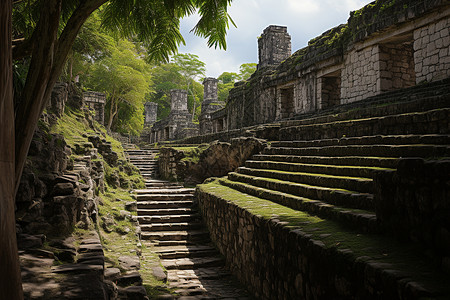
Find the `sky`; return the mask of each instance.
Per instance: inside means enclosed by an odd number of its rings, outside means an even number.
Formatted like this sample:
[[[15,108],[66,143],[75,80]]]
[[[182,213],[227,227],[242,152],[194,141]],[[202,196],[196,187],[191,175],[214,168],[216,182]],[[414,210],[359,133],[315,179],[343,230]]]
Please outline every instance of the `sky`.
[[[347,22],[350,11],[356,10],[373,1],[367,0],[233,0],[229,12],[237,27],[231,25],[227,35],[227,51],[207,47],[206,39],[197,37],[190,32],[198,20],[198,16],[194,15],[181,20],[181,31],[186,42],[186,46],[180,45],[179,53],[190,53],[198,55],[200,60],[206,63],[206,77],[217,77],[224,72],[234,72],[238,73],[240,65],[244,63],[257,63],[258,58],[257,39],[268,25],[278,25],[287,26],[288,32],[291,36],[292,52],[307,46],[308,41],[329,29]]]

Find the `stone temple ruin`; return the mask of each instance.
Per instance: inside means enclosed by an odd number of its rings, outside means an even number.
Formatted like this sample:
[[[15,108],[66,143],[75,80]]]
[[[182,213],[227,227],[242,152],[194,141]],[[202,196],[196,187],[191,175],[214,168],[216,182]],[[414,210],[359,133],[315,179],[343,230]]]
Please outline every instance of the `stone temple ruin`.
[[[309,41],[308,45],[291,55],[291,40],[286,27],[272,25],[266,28],[258,39],[259,62],[257,70],[248,81],[234,83],[235,87],[230,92],[226,104],[216,102],[216,84],[212,78],[205,79],[205,94],[200,121],[200,135],[233,130],[255,125],[271,123],[305,114],[317,112],[344,104],[360,101],[383,93],[415,86],[427,82],[439,81],[450,76],[450,42],[448,10],[435,10],[440,4],[420,1],[400,1],[380,8],[381,4],[372,4],[365,7],[363,12],[352,12],[347,24],[340,25]],[[193,126],[180,123],[183,118],[178,118],[177,125],[163,131],[160,123],[155,124],[154,136],[151,141],[180,139],[195,135],[194,130],[181,134],[168,134],[169,131],[175,132],[175,127],[189,128]],[[174,118],[173,112],[169,118]]]
[[[101,124],[104,124],[104,114],[106,99],[106,95],[103,93],[91,91],[87,92],[83,92],[83,100],[85,104],[91,111],[95,112],[95,117],[94,117],[97,122]]]
[[[157,120],[157,114],[158,104],[153,102],[146,102],[144,106],[144,126],[150,126],[154,124]]]
[[[218,100],[218,93],[217,86],[218,80],[214,78],[207,78],[203,81],[204,89],[204,99],[202,103],[201,114],[199,119],[200,127],[200,133],[201,135],[223,130],[224,127],[225,129],[227,125],[217,121],[213,123],[211,119],[211,114],[223,108],[226,104]]]
[[[192,115],[189,113],[187,105],[188,95],[187,91],[183,90],[175,90],[171,90],[171,111],[168,117],[155,123],[154,124],[151,129],[150,138],[150,142],[154,143],[162,141],[175,140],[197,135],[199,130],[197,124],[192,123]]]

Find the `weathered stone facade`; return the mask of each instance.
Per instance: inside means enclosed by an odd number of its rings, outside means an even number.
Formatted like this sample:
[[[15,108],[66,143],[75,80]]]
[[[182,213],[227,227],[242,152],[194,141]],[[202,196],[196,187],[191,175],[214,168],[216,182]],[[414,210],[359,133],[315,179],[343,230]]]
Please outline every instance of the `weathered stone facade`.
[[[175,140],[197,135],[199,131],[198,126],[192,122],[192,115],[188,112],[187,99],[188,95],[186,90],[171,90],[171,111],[169,115],[166,119],[157,122],[152,126],[150,136],[150,142],[153,143],[164,141]]]
[[[272,26],[267,27],[262,34],[258,39],[258,45],[259,59],[258,70],[266,67],[275,66],[279,64],[291,55],[291,38],[287,31],[287,27],[271,25]]]
[[[144,122],[144,126],[149,126],[153,124],[157,121],[157,116],[158,104],[153,102],[146,102],[144,105],[144,117],[145,115]]]
[[[290,39],[285,27],[277,26],[268,26],[258,40],[259,50],[259,62],[258,69],[248,81],[235,83],[235,88],[230,91],[226,107],[210,116],[212,124],[225,124],[226,126],[212,126],[213,132],[232,130],[259,124],[274,122],[307,113],[312,113],[343,104],[355,102],[387,92],[414,86],[421,83],[441,80],[450,77],[450,35],[449,31],[450,17],[450,6],[448,0],[428,1],[389,1],[385,0],[372,3],[358,11],[352,12],[347,24],[341,25],[327,31],[320,36],[311,40],[306,47],[297,51],[290,57]]]
[[[226,104],[218,100],[218,93],[217,86],[218,80],[214,78],[208,77],[203,81],[204,89],[204,98],[201,109],[201,114],[199,118],[200,132],[201,135],[211,133],[213,132],[215,126],[222,126],[224,129],[227,125],[222,123],[222,120],[216,124],[211,121],[211,114],[216,111],[222,109]]]
[[[83,100],[87,107],[91,110],[95,112],[95,120],[99,123],[103,125],[104,123],[104,113],[106,101],[106,95],[103,93],[89,91],[91,92],[84,92],[83,95]]]

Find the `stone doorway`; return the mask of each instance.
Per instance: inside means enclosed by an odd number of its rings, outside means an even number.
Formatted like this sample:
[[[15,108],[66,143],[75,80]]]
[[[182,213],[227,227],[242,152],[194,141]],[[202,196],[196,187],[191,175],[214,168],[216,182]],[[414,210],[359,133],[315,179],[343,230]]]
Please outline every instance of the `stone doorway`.
[[[170,127],[166,127],[164,130],[164,140],[169,140],[170,138]]]
[[[379,45],[380,61],[379,59],[380,73],[379,90],[382,92],[390,91],[415,86],[416,82],[415,68],[414,59],[413,38],[412,34],[409,34],[401,36],[397,36],[390,39]]]
[[[339,105],[341,97],[341,81],[340,70],[334,73],[326,75],[326,76],[321,78],[321,94],[320,92],[321,102],[320,109],[324,109]]]
[[[281,107],[281,118],[284,119],[288,118],[293,117],[295,111],[294,94],[294,87],[293,86],[289,87],[280,89]]]

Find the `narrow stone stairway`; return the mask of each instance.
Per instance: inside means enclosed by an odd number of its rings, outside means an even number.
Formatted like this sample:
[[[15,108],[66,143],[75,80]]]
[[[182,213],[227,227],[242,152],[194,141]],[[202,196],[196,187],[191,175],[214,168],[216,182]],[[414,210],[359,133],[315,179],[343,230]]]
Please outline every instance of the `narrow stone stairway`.
[[[157,299],[250,299],[247,292],[241,288],[225,267],[225,261],[218,251],[213,247],[208,232],[201,221],[194,195],[195,188],[185,188],[177,183],[154,179],[158,173],[156,157],[156,150],[129,150],[127,152],[130,160],[141,172],[146,181],[146,188],[134,191],[137,202],[138,218],[141,229],[141,239],[159,255],[162,266],[167,270],[167,286],[174,290],[175,295],[164,295]]]

